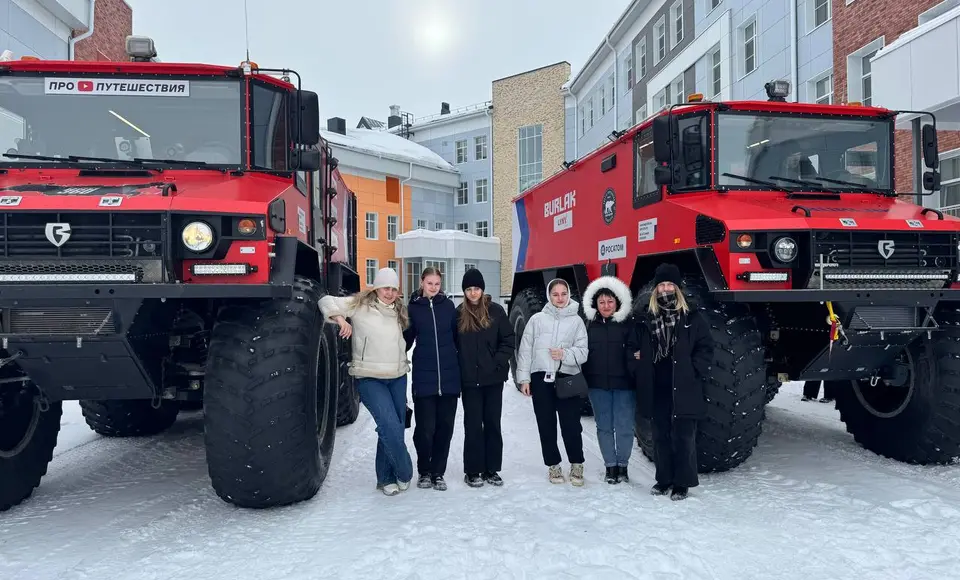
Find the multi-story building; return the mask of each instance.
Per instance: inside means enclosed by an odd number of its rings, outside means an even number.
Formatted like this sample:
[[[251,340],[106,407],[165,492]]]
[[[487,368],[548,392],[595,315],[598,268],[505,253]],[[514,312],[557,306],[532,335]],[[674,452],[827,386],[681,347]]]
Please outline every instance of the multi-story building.
[[[422,146],[384,131],[361,129],[347,129],[343,118],[330,118],[327,130],[321,132],[339,162],[339,168],[346,184],[357,195],[357,261],[362,287],[371,284],[377,271],[384,266],[394,268],[401,276],[402,292],[408,293],[417,287],[418,283],[410,284],[397,250],[397,237],[410,230],[413,221],[411,199],[417,195],[431,194],[451,197],[461,181],[456,169],[439,156]]]
[[[916,0],[912,2],[846,0],[834,3],[835,28],[834,49],[836,92],[840,101],[856,101],[897,110],[930,111],[937,118],[941,191],[919,197],[916,201],[924,206],[944,209],[948,213],[960,216],[960,131],[960,42],[960,0]],[[914,144],[919,142],[916,132],[920,123],[930,123],[929,117],[906,114],[898,117],[894,172],[897,192],[924,192],[920,178],[926,166],[914,167]]]
[[[671,104],[684,102],[690,93],[702,93],[707,99],[732,100],[766,99],[764,85],[773,79],[791,81],[791,100],[809,102],[832,102],[833,47],[832,42],[832,0],[633,0],[567,87],[566,109],[573,122],[568,121],[567,160],[578,159],[604,143],[613,130],[624,130]]]
[[[125,38],[132,33],[132,10],[125,0],[0,0],[0,53],[8,49],[14,57],[32,56],[47,60],[126,60]]]

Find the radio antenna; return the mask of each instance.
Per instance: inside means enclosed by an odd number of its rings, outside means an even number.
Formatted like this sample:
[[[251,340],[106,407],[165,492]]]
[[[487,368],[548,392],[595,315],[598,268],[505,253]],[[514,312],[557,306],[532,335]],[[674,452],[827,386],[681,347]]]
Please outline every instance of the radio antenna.
[[[247,63],[250,61],[250,53],[249,30],[248,3],[248,0],[244,0],[244,10],[245,32],[246,56]]]

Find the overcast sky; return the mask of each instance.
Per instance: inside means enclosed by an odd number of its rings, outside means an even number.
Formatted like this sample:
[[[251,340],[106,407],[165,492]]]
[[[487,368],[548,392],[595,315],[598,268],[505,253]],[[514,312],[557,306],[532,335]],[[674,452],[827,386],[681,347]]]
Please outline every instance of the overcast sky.
[[[441,100],[455,108],[489,100],[492,80],[565,60],[569,62],[575,75],[628,4],[626,0],[248,0],[251,59],[263,67],[296,69],[302,76],[304,87],[319,93],[322,118],[343,116],[353,128],[362,114],[386,121],[389,105],[396,104],[417,117],[439,112]],[[243,0],[127,0],[134,10],[134,33],[154,37],[160,60],[236,65],[244,59],[245,45]]]

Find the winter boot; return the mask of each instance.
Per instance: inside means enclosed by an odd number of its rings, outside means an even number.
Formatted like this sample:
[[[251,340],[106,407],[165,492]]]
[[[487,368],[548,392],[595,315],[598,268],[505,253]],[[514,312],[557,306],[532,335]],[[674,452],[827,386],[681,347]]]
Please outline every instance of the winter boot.
[[[584,467],[582,463],[573,463],[571,465],[570,476],[571,484],[578,487],[584,485]]]
[[[435,490],[442,491],[447,491],[447,485],[444,480],[444,476],[435,476],[432,481],[432,485]]]
[[[559,465],[549,466],[549,479],[551,483],[558,484],[564,483],[565,479],[563,475],[561,467]]]
[[[618,477],[619,473],[617,467],[613,466],[614,467],[607,467],[606,470],[605,481],[609,484],[614,484],[618,483]]]
[[[390,483],[383,486],[382,489],[383,494],[389,496],[393,496],[399,494],[400,492],[399,486],[395,483]]]
[[[628,466],[624,465],[618,467],[618,471],[617,478],[618,483],[629,482],[628,471]]]
[[[417,487],[423,489],[428,489],[433,487],[433,483],[429,475],[420,475],[418,479]]]
[[[408,490],[411,482],[409,481],[403,482],[405,481],[398,481],[397,483],[398,487],[401,492]]]
[[[687,498],[688,494],[688,488],[685,487],[675,486],[671,494],[671,500],[676,501],[682,500]]]
[[[467,474],[464,476],[464,480],[467,485],[474,488],[478,488],[484,486],[484,481],[479,474]]]
[[[502,486],[503,482],[502,478],[495,472],[489,472],[484,477],[484,481],[489,484],[495,486]]]
[[[666,495],[670,490],[671,485],[667,484],[661,484],[659,483],[654,485],[651,489],[651,495]]]

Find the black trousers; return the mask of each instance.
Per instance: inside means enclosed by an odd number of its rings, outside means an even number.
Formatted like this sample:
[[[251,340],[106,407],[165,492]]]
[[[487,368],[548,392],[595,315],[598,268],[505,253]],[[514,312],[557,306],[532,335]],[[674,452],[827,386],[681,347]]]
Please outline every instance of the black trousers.
[[[817,399],[821,388],[821,381],[805,381],[803,389],[803,396],[812,399]],[[830,381],[824,381],[823,385],[824,399],[834,399],[833,386]]]
[[[458,403],[458,397],[449,395],[434,395],[414,398],[414,408],[415,424],[413,438],[417,456],[417,466],[419,475],[440,476],[445,474]]]
[[[502,456],[503,442],[501,428],[501,418],[503,394],[503,383],[495,385],[464,387],[462,393],[464,436],[464,473],[472,474],[496,473],[502,469]]]
[[[530,387],[540,440],[543,459],[546,466],[558,465],[562,460],[557,442],[557,424],[559,419],[560,431],[569,463],[584,463],[580,414],[584,399],[577,397],[562,399],[557,397],[554,383],[544,383],[544,372],[532,373]]]
[[[672,361],[669,358],[667,366],[657,364],[656,370],[652,427],[654,446],[655,479],[658,484],[690,488],[698,486],[698,467],[696,446],[697,420],[691,418],[673,417],[673,408]]]

